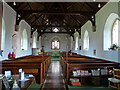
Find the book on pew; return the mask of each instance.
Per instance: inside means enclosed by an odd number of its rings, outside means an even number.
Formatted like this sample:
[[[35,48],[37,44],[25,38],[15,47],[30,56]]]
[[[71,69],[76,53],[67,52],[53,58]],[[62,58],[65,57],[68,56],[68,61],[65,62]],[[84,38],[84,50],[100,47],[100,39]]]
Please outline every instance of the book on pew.
[[[72,84],[71,82],[72,86],[81,86],[81,83],[79,82],[72,82]]]
[[[92,76],[100,76],[100,70],[91,70],[92,74]]]
[[[75,78],[70,78],[70,81],[73,82],[79,82],[79,79]]]
[[[77,75],[80,76],[81,74],[80,70],[77,70]]]
[[[83,70],[81,72],[81,76],[84,76],[85,74]]]
[[[73,76],[77,76],[77,74],[78,76],[77,71],[73,71]]]
[[[108,69],[101,69],[101,75],[108,75]]]
[[[89,70],[75,70],[77,71],[73,71],[73,76],[90,76],[92,74],[87,71]]]
[[[79,79],[74,78],[70,78],[71,85],[74,86],[81,86],[81,82],[80,84]]]

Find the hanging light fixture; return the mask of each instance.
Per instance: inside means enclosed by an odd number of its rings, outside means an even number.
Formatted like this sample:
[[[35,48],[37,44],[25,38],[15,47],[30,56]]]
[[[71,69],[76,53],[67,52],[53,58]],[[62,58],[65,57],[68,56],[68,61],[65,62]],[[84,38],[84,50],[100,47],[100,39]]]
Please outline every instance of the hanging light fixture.
[[[94,17],[95,16],[90,17],[93,19]]]
[[[17,20],[21,19],[19,18],[18,16]]]
[[[98,5],[98,8],[101,8],[100,2]]]
[[[13,5],[16,6],[16,4],[17,3],[13,2]]]
[[[18,17],[22,17],[19,15],[18,13]]]
[[[76,33],[76,28],[75,31]]]
[[[56,32],[60,31],[56,28],[52,31]]]

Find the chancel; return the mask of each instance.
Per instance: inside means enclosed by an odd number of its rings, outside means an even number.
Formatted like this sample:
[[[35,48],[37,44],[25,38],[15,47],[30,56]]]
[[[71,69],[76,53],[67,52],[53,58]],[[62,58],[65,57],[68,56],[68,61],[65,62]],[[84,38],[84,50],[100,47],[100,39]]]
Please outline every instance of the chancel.
[[[56,89],[63,90],[72,90],[76,89],[83,90],[116,90],[120,90],[120,28],[119,30],[120,24],[120,11],[119,13],[120,4],[119,0],[84,0],[86,1],[80,0],[61,0],[57,1],[57,0],[52,1],[36,0],[19,1],[15,0],[2,0],[0,3],[0,89],[5,90],[10,90],[8,89],[17,90],[15,89],[24,90],[30,90],[28,89],[39,90]]]

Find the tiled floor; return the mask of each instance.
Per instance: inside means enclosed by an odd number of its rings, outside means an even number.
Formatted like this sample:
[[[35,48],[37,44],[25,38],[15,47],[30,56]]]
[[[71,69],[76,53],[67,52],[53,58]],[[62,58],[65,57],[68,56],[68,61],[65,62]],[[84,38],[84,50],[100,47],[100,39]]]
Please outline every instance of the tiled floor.
[[[57,90],[55,89],[61,90],[65,90],[65,85],[63,77],[62,68],[60,64],[60,61],[51,61],[50,67],[49,67],[47,75],[45,82],[43,86],[43,90]]]

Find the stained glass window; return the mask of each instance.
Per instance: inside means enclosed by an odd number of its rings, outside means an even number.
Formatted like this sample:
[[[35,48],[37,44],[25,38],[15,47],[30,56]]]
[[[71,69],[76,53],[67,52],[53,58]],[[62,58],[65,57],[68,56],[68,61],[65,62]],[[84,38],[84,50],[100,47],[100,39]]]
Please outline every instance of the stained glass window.
[[[59,40],[53,40],[52,43],[52,49],[59,49],[59,43],[60,45]]]

